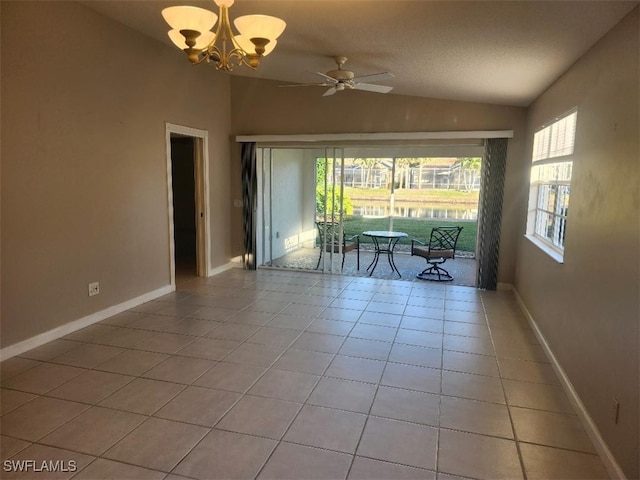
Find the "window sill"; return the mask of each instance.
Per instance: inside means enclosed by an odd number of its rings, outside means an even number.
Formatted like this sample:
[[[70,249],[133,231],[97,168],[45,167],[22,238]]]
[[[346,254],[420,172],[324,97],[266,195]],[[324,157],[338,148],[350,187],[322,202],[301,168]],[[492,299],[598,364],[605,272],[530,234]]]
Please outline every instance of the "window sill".
[[[526,238],[548,255],[556,262],[562,264],[564,264],[563,255],[549,246],[532,235],[525,235],[525,239]]]

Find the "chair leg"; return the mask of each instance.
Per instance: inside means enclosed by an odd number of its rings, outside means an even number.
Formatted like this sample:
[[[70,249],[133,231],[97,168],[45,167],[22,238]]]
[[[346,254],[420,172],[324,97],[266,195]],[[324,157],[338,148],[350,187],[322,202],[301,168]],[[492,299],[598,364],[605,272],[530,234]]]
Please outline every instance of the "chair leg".
[[[322,248],[320,248],[320,252],[318,261],[316,267],[316,269],[318,269],[322,258],[322,252],[323,252]]]
[[[440,264],[428,264],[431,265],[420,273],[416,275],[416,277],[423,280],[436,281],[452,281],[453,277],[449,273],[448,271],[438,265]],[[437,275],[437,279],[433,277]]]

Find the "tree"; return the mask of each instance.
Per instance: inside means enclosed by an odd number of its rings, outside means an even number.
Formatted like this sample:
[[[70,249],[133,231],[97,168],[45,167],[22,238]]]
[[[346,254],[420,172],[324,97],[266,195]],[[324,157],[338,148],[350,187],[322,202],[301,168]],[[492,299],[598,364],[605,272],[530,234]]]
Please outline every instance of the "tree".
[[[399,179],[398,184],[398,188],[410,188],[409,184],[410,170],[411,165],[414,160],[413,158],[395,158],[395,163],[396,175]]]
[[[454,166],[458,168],[461,174],[464,191],[469,192],[473,190],[481,168],[481,157],[462,157],[457,160]]]
[[[371,171],[376,167],[379,162],[378,158],[354,158],[354,163],[361,167],[364,172],[364,185],[361,185],[361,188],[368,188],[370,183],[371,177]]]

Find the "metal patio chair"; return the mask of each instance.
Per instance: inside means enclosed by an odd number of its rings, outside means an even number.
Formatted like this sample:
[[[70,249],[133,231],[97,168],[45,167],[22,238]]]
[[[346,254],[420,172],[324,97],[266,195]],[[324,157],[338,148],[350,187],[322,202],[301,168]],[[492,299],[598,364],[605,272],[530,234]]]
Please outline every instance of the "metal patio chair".
[[[420,273],[416,275],[418,279],[437,281],[452,281],[453,277],[441,265],[449,259],[454,259],[458,239],[463,227],[457,226],[439,226],[432,229],[428,243],[415,239],[412,240],[411,249],[411,255],[425,258],[429,266]]]
[[[343,235],[342,242],[340,246],[340,224],[336,222],[315,222],[318,231],[320,251],[319,258],[316,267],[318,269],[322,259],[323,252],[328,252],[339,253],[341,248],[342,254],[342,261],[341,268],[344,268],[345,257],[347,252],[355,250],[357,254],[357,268],[359,271],[360,261],[360,248],[359,235],[347,236]]]

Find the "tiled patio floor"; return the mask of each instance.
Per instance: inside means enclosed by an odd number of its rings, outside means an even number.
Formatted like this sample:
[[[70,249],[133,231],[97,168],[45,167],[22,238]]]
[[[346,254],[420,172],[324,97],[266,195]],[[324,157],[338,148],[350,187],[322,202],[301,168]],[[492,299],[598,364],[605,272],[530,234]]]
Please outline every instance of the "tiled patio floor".
[[[408,246],[399,245],[394,254],[394,262],[402,277],[392,271],[386,255],[382,254],[372,276],[367,269],[374,257],[373,252],[369,246],[361,246],[360,257],[360,270],[357,269],[356,251],[347,252],[345,259],[343,274],[348,276],[367,277],[382,279],[400,279],[408,281],[426,282],[415,277],[428,266],[423,258],[410,255]],[[452,260],[447,260],[443,266],[455,279],[449,283],[453,285],[476,286],[477,264],[476,260],[469,255],[463,253]],[[272,267],[315,271],[319,255],[319,249],[303,248],[274,260]],[[333,256],[334,271],[339,271],[342,258],[337,254]],[[329,260],[327,260],[327,269],[329,269]]]
[[[2,472],[2,478],[149,479],[388,479],[606,478],[605,471],[532,331],[510,292],[483,292],[461,286],[271,270],[247,271],[233,269],[208,279],[178,278],[178,291],[120,314],[1,363],[2,459],[60,462],[70,472]]]

